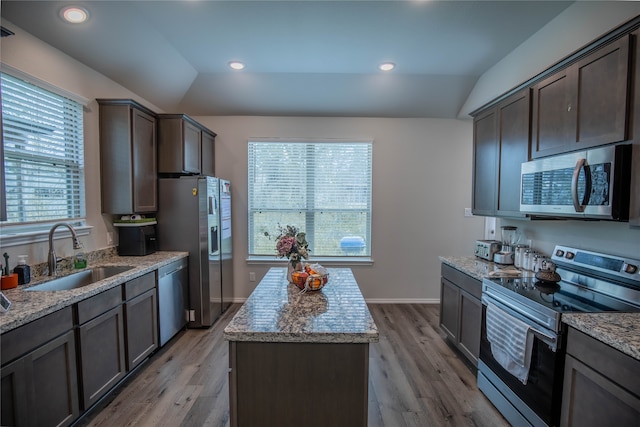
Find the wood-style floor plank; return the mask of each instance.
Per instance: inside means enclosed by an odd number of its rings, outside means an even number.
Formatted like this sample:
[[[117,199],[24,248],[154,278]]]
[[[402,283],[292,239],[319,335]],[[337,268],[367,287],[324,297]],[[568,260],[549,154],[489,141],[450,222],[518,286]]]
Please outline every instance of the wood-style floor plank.
[[[369,407],[368,411],[369,427],[437,427],[444,426],[505,427],[509,425],[477,388],[475,374],[446,342],[444,333],[439,329],[439,306],[422,304],[372,304],[370,310],[380,332],[380,342],[370,345]],[[234,304],[210,329],[191,329],[182,332],[155,355],[93,412],[79,422],[77,426],[180,426],[185,427],[202,426],[229,427],[228,372],[228,344],[223,338],[223,330],[239,308],[240,304]]]

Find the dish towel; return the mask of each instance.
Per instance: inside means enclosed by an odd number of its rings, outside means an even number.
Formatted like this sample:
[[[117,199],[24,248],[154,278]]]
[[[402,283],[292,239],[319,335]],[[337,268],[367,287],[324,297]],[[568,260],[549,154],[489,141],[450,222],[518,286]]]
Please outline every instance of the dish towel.
[[[487,339],[491,345],[491,351],[495,360],[506,370],[519,379],[522,383],[526,385],[529,371],[534,337],[533,333],[528,325],[520,320],[512,316],[493,304],[489,303],[486,310],[486,325]]]

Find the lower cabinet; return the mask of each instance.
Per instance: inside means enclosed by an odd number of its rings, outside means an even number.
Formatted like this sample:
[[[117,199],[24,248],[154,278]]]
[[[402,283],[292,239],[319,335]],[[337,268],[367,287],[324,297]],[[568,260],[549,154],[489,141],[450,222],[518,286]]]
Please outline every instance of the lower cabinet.
[[[79,326],[79,342],[83,409],[88,409],[94,404],[126,375],[124,337],[124,323],[121,288],[117,287],[78,303],[78,316],[81,322]]]
[[[637,380],[640,376],[640,362],[613,348],[573,328],[569,328],[567,343],[567,353],[565,365],[561,422],[561,426],[570,426],[583,427],[608,425],[617,427],[636,426],[640,425],[640,384]]]
[[[159,340],[158,327],[156,279],[156,272],[152,272],[124,284],[125,298],[125,306],[126,366],[128,371],[133,369],[148,357],[151,353],[157,349]]]
[[[477,367],[480,347],[482,309],[481,300],[481,282],[443,263],[441,269],[441,293],[440,316],[440,326],[446,333],[449,339],[472,364]]]
[[[2,335],[1,402],[1,425],[6,426],[69,426],[79,415],[79,402],[77,388],[76,351],[71,307],[69,307]],[[5,364],[9,359],[14,361]]]

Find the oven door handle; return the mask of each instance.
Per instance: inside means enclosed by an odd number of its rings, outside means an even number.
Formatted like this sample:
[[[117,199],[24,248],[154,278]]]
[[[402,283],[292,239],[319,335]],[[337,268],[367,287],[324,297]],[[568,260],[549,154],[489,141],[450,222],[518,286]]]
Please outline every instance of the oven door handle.
[[[526,318],[527,317],[526,313],[518,307],[514,305],[494,294],[488,293],[486,289],[482,296],[482,303],[486,305],[488,302],[497,303],[498,306],[503,306],[508,309],[510,309],[518,313]],[[530,330],[550,347],[554,352],[557,348],[557,338],[549,335],[537,329],[531,323],[533,322],[525,322],[529,326]]]

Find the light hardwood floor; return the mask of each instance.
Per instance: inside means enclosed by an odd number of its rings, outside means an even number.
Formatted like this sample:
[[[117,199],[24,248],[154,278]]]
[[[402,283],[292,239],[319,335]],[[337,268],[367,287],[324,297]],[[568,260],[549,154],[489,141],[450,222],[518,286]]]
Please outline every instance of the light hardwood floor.
[[[369,306],[380,333],[380,342],[370,345],[369,427],[458,426],[505,426],[509,425],[477,388],[475,375],[443,339],[444,335],[438,327],[439,309],[437,305],[413,304],[377,304]],[[152,358],[93,413],[80,422],[78,426],[229,426],[228,393],[228,344],[223,338],[223,329],[241,305],[235,304],[209,329],[193,329],[182,332]]]

